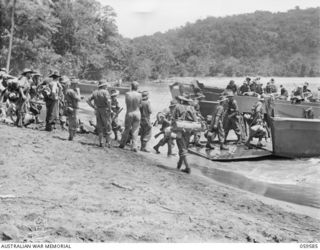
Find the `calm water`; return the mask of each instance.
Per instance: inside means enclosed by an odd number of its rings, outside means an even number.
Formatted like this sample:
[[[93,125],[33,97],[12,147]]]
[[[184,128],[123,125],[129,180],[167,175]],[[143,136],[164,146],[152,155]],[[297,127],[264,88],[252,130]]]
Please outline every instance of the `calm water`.
[[[238,188],[262,195],[299,204],[316,207],[320,207],[320,158],[285,160],[276,159],[259,161],[247,161],[223,163],[210,161],[195,156],[191,156],[190,161],[196,168],[200,169],[202,174],[210,178]],[[154,122],[156,113],[168,107],[171,97],[168,85],[174,81],[189,82],[194,78],[173,78],[168,81],[160,83],[151,83],[141,84],[140,90],[148,90],[153,111],[152,118]],[[275,82],[278,87],[282,84],[290,91],[298,86],[302,86],[304,82],[308,82],[311,90],[317,92],[318,87],[320,87],[320,78],[279,78],[275,77]],[[206,85],[212,86],[225,87],[231,79],[235,80],[236,84],[240,86],[245,78],[195,78]],[[170,166],[175,167],[176,158],[167,159],[166,154],[166,146],[161,149],[162,154],[158,156],[152,156]],[[86,103],[82,101],[81,106],[84,120],[94,119],[93,113]],[[120,106],[125,107],[124,102],[124,96],[119,96]],[[261,82],[265,84],[271,78],[261,78]],[[119,119],[123,121],[125,112],[124,111],[119,115]],[[150,144],[151,148],[157,141],[153,138]],[[159,128],[154,128],[153,133],[157,133]]]

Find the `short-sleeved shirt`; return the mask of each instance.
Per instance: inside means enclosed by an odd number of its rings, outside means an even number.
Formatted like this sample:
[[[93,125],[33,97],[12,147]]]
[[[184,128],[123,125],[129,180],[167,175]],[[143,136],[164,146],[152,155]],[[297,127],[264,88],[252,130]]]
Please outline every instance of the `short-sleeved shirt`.
[[[93,100],[96,107],[99,108],[110,108],[110,96],[108,90],[104,89],[99,89],[94,91],[93,92],[89,98],[90,101]]]
[[[73,89],[67,89],[65,96],[66,105],[69,107],[71,107],[75,109],[78,109],[79,107],[79,102],[80,98],[77,92]]]

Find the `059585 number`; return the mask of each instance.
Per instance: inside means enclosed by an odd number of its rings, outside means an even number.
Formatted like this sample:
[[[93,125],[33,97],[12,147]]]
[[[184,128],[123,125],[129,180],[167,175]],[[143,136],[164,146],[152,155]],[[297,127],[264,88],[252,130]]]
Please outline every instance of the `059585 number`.
[[[318,248],[318,244],[316,243],[302,243],[304,244],[300,244],[300,248],[306,248],[311,249],[309,248],[316,249]]]

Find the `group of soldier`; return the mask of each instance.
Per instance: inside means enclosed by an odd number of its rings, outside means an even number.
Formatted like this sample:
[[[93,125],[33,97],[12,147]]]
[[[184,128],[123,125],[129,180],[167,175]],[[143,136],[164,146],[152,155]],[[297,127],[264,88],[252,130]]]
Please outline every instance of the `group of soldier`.
[[[58,71],[53,71],[49,73],[48,77],[41,81],[41,74],[37,71],[25,68],[19,77],[14,77],[8,74],[5,69],[1,69],[0,73],[1,101],[1,105],[8,108],[1,110],[11,117],[15,115],[16,117],[14,122],[16,126],[21,127],[26,126],[32,122],[39,124],[41,123],[39,117],[42,107],[43,100],[46,107],[45,130],[48,131],[55,129],[57,124],[60,124],[61,128],[65,129],[66,123],[68,123],[69,133],[69,140],[73,140],[78,126],[77,111],[79,107],[79,101],[81,100],[80,93],[78,86],[78,80],[73,77],[69,78],[65,76],[61,76]],[[12,107],[11,111],[8,107]],[[33,115],[30,118],[29,114]]]
[[[219,140],[220,150],[227,150],[226,139],[230,130],[234,130],[237,137],[236,144],[242,143],[242,132],[239,121],[239,110],[234,95],[250,92],[245,86],[249,86],[250,90],[261,91],[259,82],[252,83],[248,77],[243,85],[238,89],[234,82],[230,81],[227,87],[227,92],[220,97],[218,106],[210,117],[210,119],[206,119],[201,116],[199,109],[199,100],[204,97],[199,88],[195,89],[193,97],[183,93],[171,101],[168,112],[158,112],[157,123],[161,125],[160,132],[156,137],[163,135],[161,139],[153,148],[158,154],[161,146],[168,145],[168,156],[173,155],[172,149],[175,140],[178,148],[179,158],[176,168],[181,169],[183,164],[186,165],[182,172],[191,173],[187,158],[188,149],[191,137],[195,146],[202,146],[199,142],[203,128],[202,124],[206,122],[205,137],[207,138],[206,149],[214,149],[213,143],[216,136]],[[45,130],[52,131],[59,123],[63,130],[67,123],[69,132],[69,140],[73,140],[79,125],[78,113],[81,97],[79,87],[79,80],[74,77],[61,76],[58,71],[52,71],[44,80],[40,81],[41,73],[28,69],[24,69],[20,77],[16,78],[9,76],[4,68],[0,70],[1,102],[6,103],[11,101],[15,103],[16,125],[20,127],[26,125],[26,114],[30,111],[35,117],[34,122],[40,122],[38,118],[41,110],[40,99],[45,102],[46,110]],[[132,82],[131,91],[127,92],[125,98],[126,112],[123,132],[118,120],[118,116],[121,111],[117,98],[118,92],[114,90],[109,91],[107,81],[100,80],[97,89],[86,99],[88,105],[94,109],[96,118],[96,130],[99,140],[99,147],[111,147],[111,135],[113,130],[115,140],[118,140],[118,132],[122,132],[119,148],[124,148],[130,142],[132,152],[138,152],[138,138],[140,134],[140,151],[149,152],[147,145],[152,135],[151,108],[148,91],[139,92],[139,82]],[[246,144],[248,145],[253,136],[258,135],[259,143],[265,134],[265,127],[263,119],[262,102],[265,100],[261,97],[253,109],[250,124],[252,128],[256,126],[255,133],[251,134]],[[268,84],[265,91],[274,91],[274,79]],[[190,122],[191,129],[180,127],[181,121]],[[201,122],[201,129],[192,129],[192,125],[197,127]]]
[[[278,87],[277,87],[274,79],[272,77],[267,83],[265,87],[263,87],[263,83],[260,82],[260,78],[251,79],[250,77],[246,77],[242,85],[238,89],[238,87],[232,79],[226,87],[226,89],[234,92],[235,94],[239,95],[256,96],[260,96],[264,94],[270,95],[271,93],[276,99],[285,100],[290,100],[294,103],[305,101],[313,101],[314,98],[310,89],[309,88],[309,83],[305,82],[302,87],[300,85],[294,89],[290,96],[287,89],[282,85],[280,85],[280,90],[278,93]]]

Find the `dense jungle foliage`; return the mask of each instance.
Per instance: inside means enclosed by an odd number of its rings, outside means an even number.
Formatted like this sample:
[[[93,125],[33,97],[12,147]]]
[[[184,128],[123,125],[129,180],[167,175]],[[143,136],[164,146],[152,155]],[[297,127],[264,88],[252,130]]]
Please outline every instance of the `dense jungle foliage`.
[[[80,78],[93,79],[107,78],[114,79],[121,77],[125,80],[157,79],[172,76],[243,76],[247,75],[276,76],[320,76],[320,8],[299,9],[298,7],[285,13],[275,13],[260,11],[254,13],[230,16],[219,18],[211,17],[162,33],[130,39],[125,38],[119,35],[115,19],[116,14],[111,6],[102,6],[99,2],[90,0],[31,0],[27,1],[17,0],[15,12],[15,24],[11,65],[11,73],[15,74],[25,67],[30,67],[40,70],[44,75],[51,69],[58,69],[63,74],[74,75]],[[0,0],[0,64],[3,68],[6,64],[10,32],[10,18],[13,0]]]

